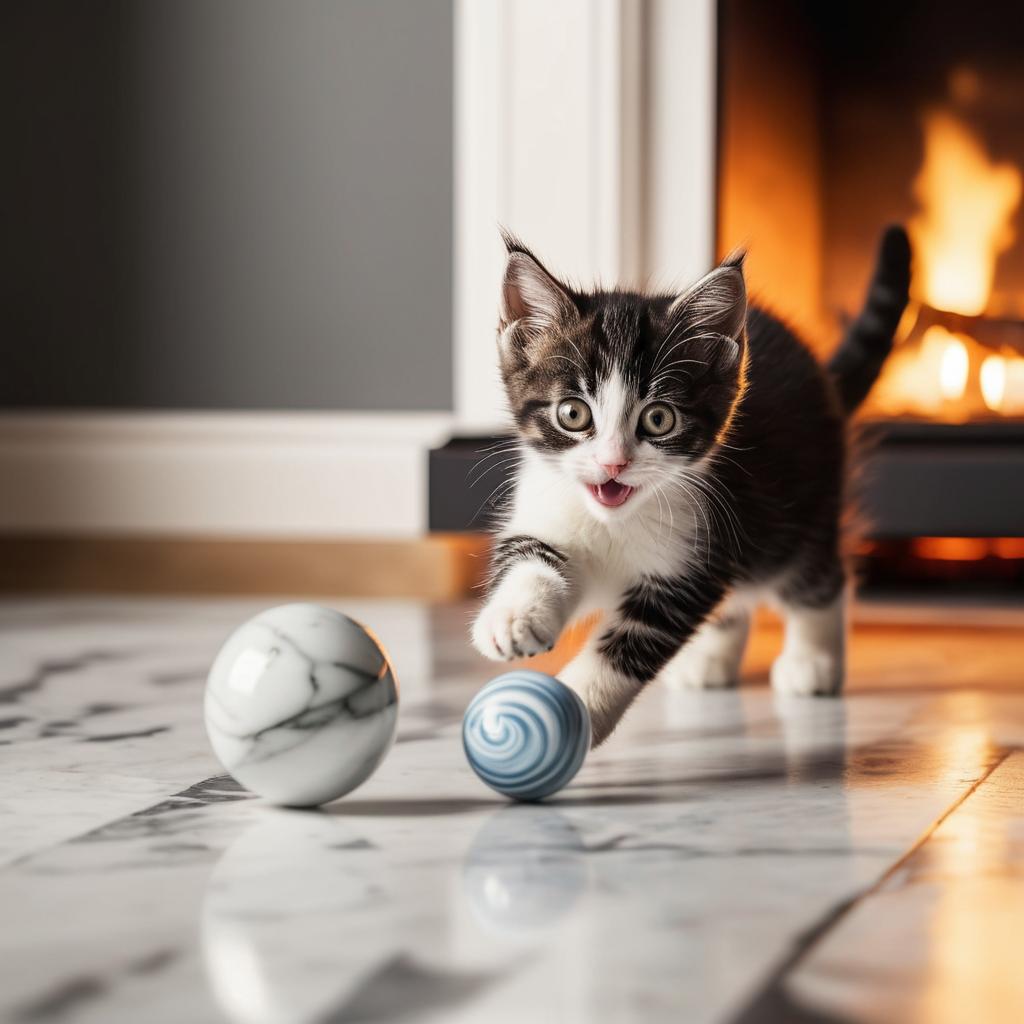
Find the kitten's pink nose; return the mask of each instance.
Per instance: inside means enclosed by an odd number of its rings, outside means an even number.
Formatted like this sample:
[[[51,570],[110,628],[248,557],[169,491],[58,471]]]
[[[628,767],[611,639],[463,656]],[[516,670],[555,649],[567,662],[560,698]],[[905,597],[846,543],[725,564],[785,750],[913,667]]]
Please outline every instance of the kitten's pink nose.
[[[614,479],[628,467],[629,463],[628,460],[624,462],[609,464],[600,463],[602,469],[607,473],[610,478]]]

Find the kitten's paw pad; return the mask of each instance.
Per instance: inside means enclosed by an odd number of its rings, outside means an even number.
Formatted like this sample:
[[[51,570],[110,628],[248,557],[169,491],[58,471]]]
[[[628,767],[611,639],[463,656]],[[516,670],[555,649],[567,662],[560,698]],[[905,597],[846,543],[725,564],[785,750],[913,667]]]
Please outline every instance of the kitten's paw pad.
[[[538,654],[552,649],[561,627],[557,614],[551,610],[537,606],[518,608],[490,602],[480,612],[473,626],[472,635],[473,644],[480,653],[492,660],[506,661]]]
[[[737,686],[739,681],[739,671],[734,658],[698,651],[688,652],[679,656],[664,669],[661,678],[664,685],[673,690],[723,689]]]
[[[842,689],[844,668],[842,659],[829,652],[821,651],[781,654],[773,664],[770,673],[772,687],[777,693],[802,696],[837,695]]]

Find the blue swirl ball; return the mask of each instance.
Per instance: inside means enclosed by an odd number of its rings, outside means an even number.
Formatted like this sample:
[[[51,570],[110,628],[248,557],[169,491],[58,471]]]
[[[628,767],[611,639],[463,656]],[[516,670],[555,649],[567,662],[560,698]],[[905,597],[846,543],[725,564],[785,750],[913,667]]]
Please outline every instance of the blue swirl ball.
[[[536,671],[520,669],[499,676],[486,685],[473,700],[465,713],[463,725],[463,745],[470,765],[483,782],[499,793],[520,801],[538,801],[554,793],[569,783],[581,767],[590,745],[591,731],[587,708],[575,692],[555,678]]]

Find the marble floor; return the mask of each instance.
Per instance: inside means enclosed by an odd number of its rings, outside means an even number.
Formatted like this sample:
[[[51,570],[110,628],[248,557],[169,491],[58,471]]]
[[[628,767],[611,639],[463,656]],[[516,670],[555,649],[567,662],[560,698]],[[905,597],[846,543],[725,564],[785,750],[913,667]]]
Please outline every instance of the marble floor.
[[[464,764],[458,733],[463,708],[490,671],[464,644],[467,608],[337,602],[338,607],[371,624],[389,647],[403,690],[398,742],[377,774],[361,790],[317,813],[274,809],[240,789],[216,764],[202,731],[201,700],[206,668],[228,631],[267,601],[7,598],[0,607],[0,1018],[16,1022],[443,1022],[796,1021],[1002,1022],[1024,1020],[1024,982],[1019,939],[1024,910],[1024,611],[863,605],[857,614],[849,695],[842,700],[774,700],[763,679],[777,635],[758,635],[744,688],[733,692],[647,692],[610,743],[590,757],[573,785],[546,805],[509,806],[483,787]]]

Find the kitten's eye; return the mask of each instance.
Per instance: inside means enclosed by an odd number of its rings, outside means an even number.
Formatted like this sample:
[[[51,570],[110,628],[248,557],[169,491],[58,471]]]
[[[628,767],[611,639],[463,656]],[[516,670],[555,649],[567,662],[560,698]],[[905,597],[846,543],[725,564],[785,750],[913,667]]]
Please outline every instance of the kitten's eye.
[[[657,402],[649,405],[643,411],[640,418],[640,423],[644,432],[650,436],[659,437],[668,434],[674,427],[676,423],[676,415],[673,409],[665,403]]]
[[[587,429],[592,424],[592,415],[589,407],[582,399],[572,398],[563,401],[558,405],[556,414],[559,425],[563,428],[570,431],[579,431]]]

